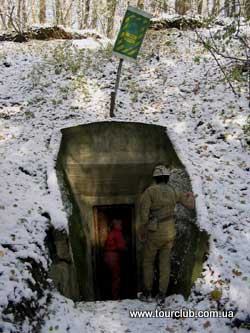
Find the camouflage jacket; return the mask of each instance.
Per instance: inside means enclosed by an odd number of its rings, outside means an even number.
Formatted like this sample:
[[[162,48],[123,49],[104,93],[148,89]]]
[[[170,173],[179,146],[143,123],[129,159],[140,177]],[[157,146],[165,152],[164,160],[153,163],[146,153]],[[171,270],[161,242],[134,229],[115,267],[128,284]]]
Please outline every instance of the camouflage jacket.
[[[177,202],[182,202],[184,196],[183,192],[175,191],[173,187],[172,187],[167,184],[153,184],[147,188],[144,192],[141,197],[140,204],[140,225],[147,225],[149,221],[150,214],[152,211],[164,208],[165,213],[166,211],[166,216],[173,216],[175,208]]]

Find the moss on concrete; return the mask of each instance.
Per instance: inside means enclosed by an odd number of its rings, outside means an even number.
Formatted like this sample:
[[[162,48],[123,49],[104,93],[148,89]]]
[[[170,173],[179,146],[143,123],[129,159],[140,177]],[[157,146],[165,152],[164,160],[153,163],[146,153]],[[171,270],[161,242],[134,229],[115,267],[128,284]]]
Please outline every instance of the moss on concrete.
[[[188,220],[177,220],[177,224],[179,231],[177,234],[173,251],[172,262],[171,278],[169,287],[168,292],[170,294],[182,294],[186,298],[190,295],[191,288],[196,280],[201,275],[204,261],[209,249],[208,241],[209,237],[205,231],[201,231],[196,224]],[[182,227],[182,231],[180,231],[180,226]]]

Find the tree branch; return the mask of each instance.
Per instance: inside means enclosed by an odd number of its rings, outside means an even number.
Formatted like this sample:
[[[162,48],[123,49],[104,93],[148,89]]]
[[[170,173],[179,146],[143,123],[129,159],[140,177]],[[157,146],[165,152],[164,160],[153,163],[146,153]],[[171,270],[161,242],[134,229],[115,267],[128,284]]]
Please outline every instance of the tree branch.
[[[15,7],[16,6],[12,6],[11,11],[10,9],[10,13],[6,13],[6,15],[9,19],[9,22],[14,29],[17,33],[21,33],[20,32],[18,28],[18,26],[16,26],[13,20],[13,14]]]
[[[65,23],[69,14],[73,4],[73,0],[72,0],[67,10],[66,11],[66,12],[63,18],[63,23]]]
[[[245,62],[245,59],[231,56],[225,54],[219,51],[216,43],[214,39],[212,33],[211,35],[211,31],[209,31],[209,34],[212,41],[214,45],[215,46],[210,46],[213,51],[214,52],[218,55],[226,59],[235,60],[233,61],[241,62]]]
[[[198,32],[196,28],[195,31],[195,32],[197,36],[202,43],[206,49],[208,49],[223,74],[230,87],[232,91],[236,96],[238,95],[235,90],[226,72],[223,67],[220,63],[216,56],[216,54],[212,48],[207,47],[207,43],[206,42]]]

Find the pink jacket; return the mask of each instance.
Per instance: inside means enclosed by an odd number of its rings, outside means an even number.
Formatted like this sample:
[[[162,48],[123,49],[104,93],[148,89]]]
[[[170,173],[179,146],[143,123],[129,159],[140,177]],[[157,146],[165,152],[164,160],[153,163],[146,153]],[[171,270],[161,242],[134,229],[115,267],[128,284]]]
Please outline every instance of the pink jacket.
[[[113,229],[109,232],[105,245],[104,250],[107,251],[122,251],[126,249],[126,243],[125,241],[122,233],[121,230]]]

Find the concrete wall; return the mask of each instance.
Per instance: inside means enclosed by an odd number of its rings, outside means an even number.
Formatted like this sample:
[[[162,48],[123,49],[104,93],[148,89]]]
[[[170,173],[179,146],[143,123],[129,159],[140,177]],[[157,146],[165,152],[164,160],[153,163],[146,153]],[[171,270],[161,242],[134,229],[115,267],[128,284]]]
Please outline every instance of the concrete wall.
[[[176,154],[164,128],[159,126],[136,123],[114,122],[100,122],[64,129],[58,160],[57,170],[64,174],[64,186],[69,188],[68,200],[72,202],[74,209],[70,220],[71,240],[81,297],[88,300],[95,299],[94,276],[93,268],[95,264],[93,256],[95,246],[97,246],[93,211],[93,207],[100,205],[134,204],[135,210],[134,232],[138,221],[138,202],[141,192],[152,182],[152,172],[156,164],[163,163],[172,168],[185,169]],[[141,281],[141,244],[135,242],[138,265],[138,288]],[[184,170],[185,178],[188,178]]]

